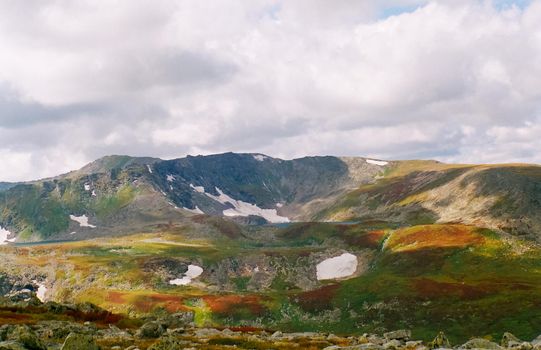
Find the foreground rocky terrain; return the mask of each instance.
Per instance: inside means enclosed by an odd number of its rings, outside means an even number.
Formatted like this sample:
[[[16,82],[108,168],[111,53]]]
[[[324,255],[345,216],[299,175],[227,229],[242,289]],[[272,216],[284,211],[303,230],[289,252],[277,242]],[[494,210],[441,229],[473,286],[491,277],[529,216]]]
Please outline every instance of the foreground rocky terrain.
[[[230,328],[195,328],[193,312],[180,312],[174,313],[158,312],[140,319],[124,317],[110,313],[91,304],[73,304],[67,305],[50,302],[42,304],[31,291],[24,291],[18,295],[0,300],[0,350],[45,350],[50,349],[73,350],[123,349],[130,350],[146,350],[203,349],[213,350],[226,349],[311,349],[338,350],[342,349],[357,350],[407,350],[454,349],[525,350],[541,350],[541,335],[530,342],[521,340],[510,333],[504,333],[499,343],[483,338],[473,338],[461,345],[452,345],[443,332],[439,332],[432,341],[426,342],[413,340],[410,330],[391,331],[381,335],[365,333],[359,336],[341,336],[330,333],[312,332],[283,333],[279,331],[246,327]]]

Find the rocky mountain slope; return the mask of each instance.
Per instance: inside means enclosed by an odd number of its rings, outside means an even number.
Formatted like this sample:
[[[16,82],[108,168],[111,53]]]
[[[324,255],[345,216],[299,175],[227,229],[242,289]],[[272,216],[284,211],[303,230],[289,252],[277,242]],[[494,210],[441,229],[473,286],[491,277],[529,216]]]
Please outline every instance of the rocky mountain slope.
[[[226,216],[244,224],[284,223],[292,221],[338,221],[381,220],[405,225],[423,223],[463,223],[492,228],[536,239],[541,229],[541,180],[541,167],[533,165],[450,165],[432,161],[380,161],[363,158],[309,157],[291,160],[282,160],[259,154],[226,154],[191,157],[169,160],[115,156],[102,158],[76,171],[50,179],[16,185],[5,185],[0,193],[0,226],[10,231],[19,241],[61,239],[76,239],[138,231],[147,225],[183,221],[192,215]]]
[[[489,165],[467,166],[420,162],[402,162],[391,168],[386,177],[373,184],[364,185],[356,190],[343,195],[340,199],[317,215],[317,219],[336,221],[377,219],[411,224],[426,223],[463,223],[502,230],[515,235],[522,235],[539,240],[541,229],[541,218],[537,213],[541,213],[541,167],[533,165],[514,164],[506,165]]]
[[[181,222],[188,216],[195,214],[236,217],[247,223],[277,223],[298,220],[307,220],[316,212],[324,208],[341,195],[363,184],[373,182],[388,163],[368,162],[363,158],[309,157],[287,161],[256,154],[227,154],[192,157],[164,161],[152,158],[134,158],[123,156],[106,157],[89,164],[81,169],[55,178],[18,185],[0,193],[0,225],[16,235],[18,241],[53,239],[69,239],[129,232],[153,223]]]

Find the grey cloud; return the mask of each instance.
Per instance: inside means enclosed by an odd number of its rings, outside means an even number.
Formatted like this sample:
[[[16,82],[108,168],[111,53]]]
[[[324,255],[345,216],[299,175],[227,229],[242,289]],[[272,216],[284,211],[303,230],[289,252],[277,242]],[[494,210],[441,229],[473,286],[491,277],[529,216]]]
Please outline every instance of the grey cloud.
[[[80,1],[0,2],[0,157],[10,165],[9,172],[0,168],[0,180],[49,176],[72,169],[103,155],[114,153],[168,157],[188,154],[233,151],[255,151],[288,158],[310,154],[365,155],[386,158],[436,158],[449,161],[541,161],[539,140],[541,96],[541,42],[537,39],[541,28],[541,2],[523,8],[495,8],[485,1],[372,0],[306,1],[257,0],[245,2],[226,0],[208,2],[197,0],[121,1]],[[401,7],[417,10],[400,14]],[[396,14],[383,19],[382,13]]]

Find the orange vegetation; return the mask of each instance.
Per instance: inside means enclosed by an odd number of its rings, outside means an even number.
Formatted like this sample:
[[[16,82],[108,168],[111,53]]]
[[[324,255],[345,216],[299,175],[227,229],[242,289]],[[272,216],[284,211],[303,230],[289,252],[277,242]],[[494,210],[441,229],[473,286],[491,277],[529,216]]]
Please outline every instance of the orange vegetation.
[[[214,296],[210,295],[203,298],[205,302],[212,312],[217,314],[228,315],[239,311],[246,310],[255,315],[261,315],[266,309],[261,303],[261,297],[256,295],[230,295]]]
[[[185,311],[189,309],[184,305],[184,301],[183,297],[166,294],[156,294],[131,295],[127,293],[113,291],[109,291],[107,297],[107,301],[112,303],[119,304],[132,303],[136,309],[142,312],[149,312],[158,307],[162,307],[171,312]]]
[[[479,233],[476,228],[464,225],[423,225],[400,229],[391,234],[387,243],[387,247],[395,251],[408,251],[435,248],[464,247],[474,245],[482,245],[485,241],[485,237]]]

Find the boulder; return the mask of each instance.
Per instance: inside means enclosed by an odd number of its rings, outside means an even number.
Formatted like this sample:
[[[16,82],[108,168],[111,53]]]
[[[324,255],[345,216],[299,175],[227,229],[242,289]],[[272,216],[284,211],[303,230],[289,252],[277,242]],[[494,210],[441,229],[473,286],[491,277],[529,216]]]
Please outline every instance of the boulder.
[[[271,338],[275,339],[277,338],[281,338],[283,335],[284,334],[280,331],[278,331],[274,332],[271,336]]]
[[[369,343],[364,344],[349,346],[339,346],[335,345],[324,348],[323,350],[380,350],[384,349],[381,346]]]
[[[401,340],[406,341],[410,339],[411,335],[411,331],[409,330],[395,330],[397,331],[393,331],[385,333],[384,332],[384,337],[387,341],[394,340]]]
[[[427,348],[423,343],[422,341],[407,341],[404,348],[406,350],[427,350]]]
[[[383,344],[383,348],[386,350],[397,350],[402,347],[402,342],[396,339],[393,339]]]
[[[502,337],[500,344],[503,347],[508,347],[510,342],[519,343],[521,342],[520,339],[519,339],[511,333],[507,332],[505,332]]]
[[[486,339],[480,338],[475,338],[470,340],[458,348],[461,349],[481,349],[496,350],[500,350],[503,348],[497,344]]]
[[[166,337],[161,338],[155,343],[150,346],[147,350],[163,350],[182,349],[186,348],[190,343],[190,342],[173,337],[166,336]]]
[[[100,348],[96,343],[93,337],[90,335],[74,333],[70,333],[65,340],[60,350],[99,350]]]
[[[0,342],[0,350],[26,350],[26,348],[24,346],[17,342],[13,341],[4,341]]]
[[[7,335],[7,340],[15,341],[15,342],[19,343],[29,350],[46,350],[47,348],[37,336],[35,332],[29,327],[25,325],[18,325],[13,328]]]
[[[166,329],[162,323],[154,321],[152,321],[144,324],[139,328],[136,334],[137,337],[142,338],[158,338],[163,335],[166,331]]]
[[[539,349],[541,348],[541,335],[538,336],[538,337],[531,341],[531,344],[534,348]]]

